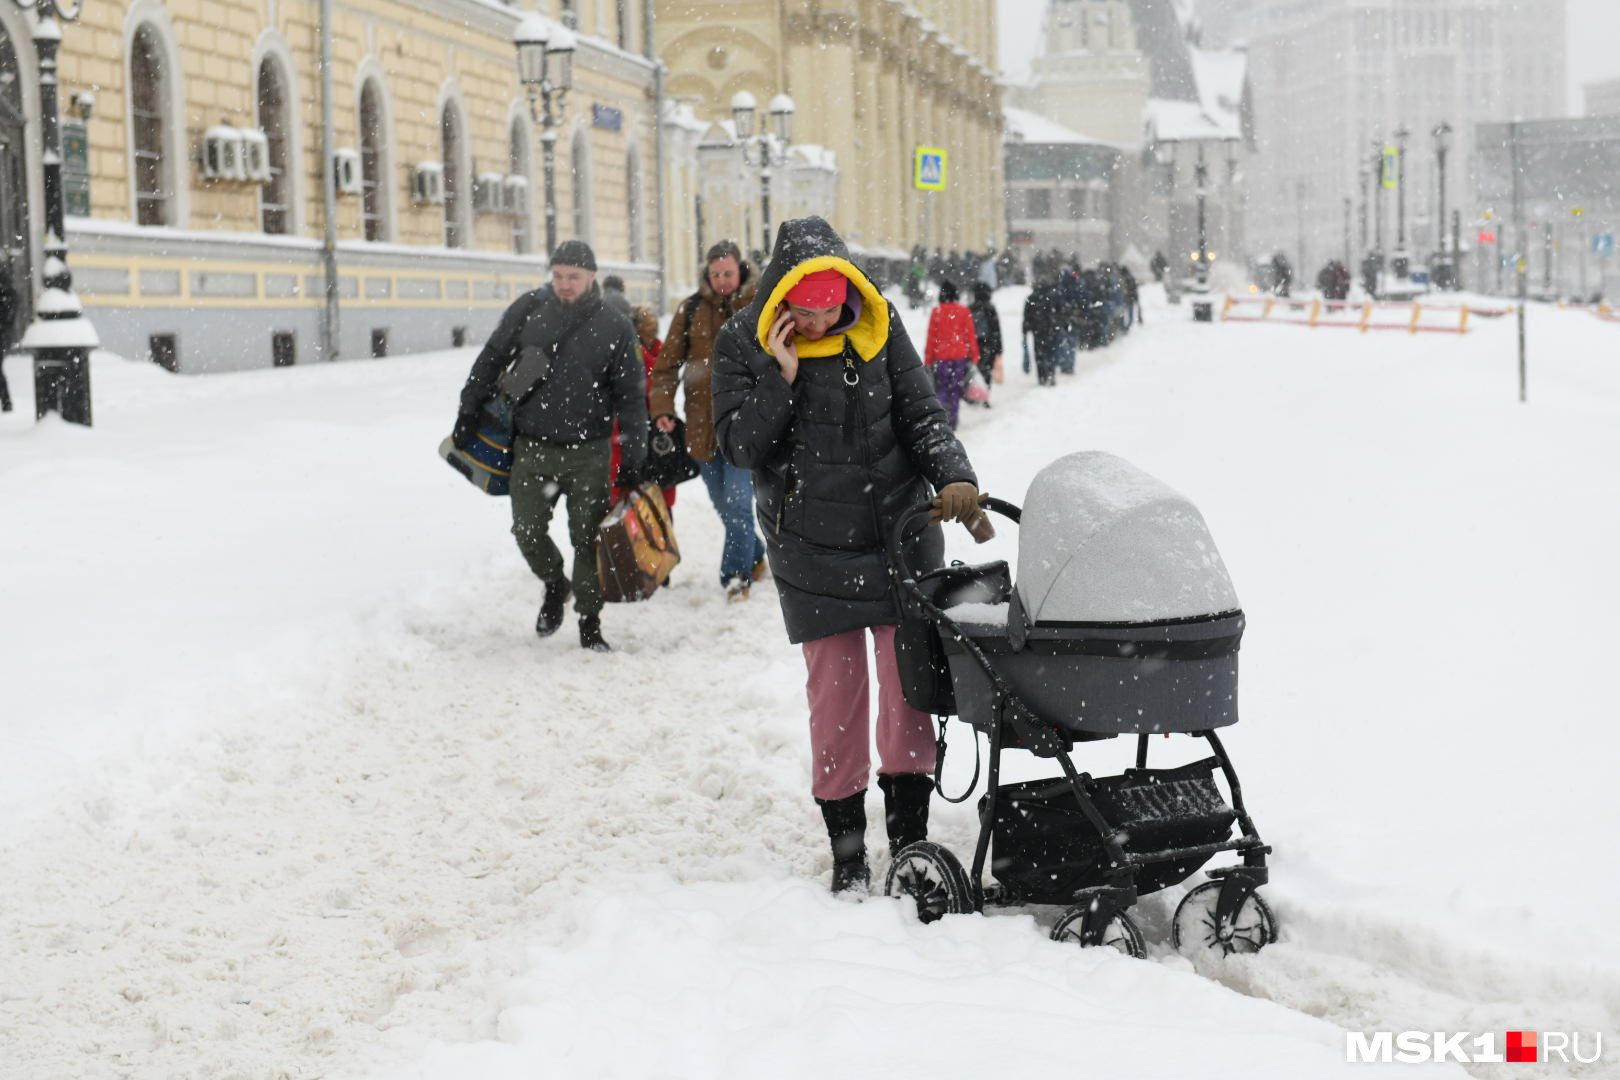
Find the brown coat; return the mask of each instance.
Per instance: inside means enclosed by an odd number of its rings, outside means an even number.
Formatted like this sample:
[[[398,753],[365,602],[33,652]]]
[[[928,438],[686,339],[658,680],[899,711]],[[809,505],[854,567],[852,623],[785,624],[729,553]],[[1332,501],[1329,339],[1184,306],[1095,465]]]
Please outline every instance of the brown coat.
[[[652,417],[675,414],[675,400],[679,369],[684,365],[686,439],[688,452],[698,461],[712,461],[716,451],[712,406],[711,377],[714,344],[721,328],[737,312],[748,306],[756,295],[752,267],[744,263],[741,287],[728,298],[715,295],[704,274],[698,293],[682,301],[674,317],[649,382],[649,412]],[[693,313],[688,326],[688,311]]]

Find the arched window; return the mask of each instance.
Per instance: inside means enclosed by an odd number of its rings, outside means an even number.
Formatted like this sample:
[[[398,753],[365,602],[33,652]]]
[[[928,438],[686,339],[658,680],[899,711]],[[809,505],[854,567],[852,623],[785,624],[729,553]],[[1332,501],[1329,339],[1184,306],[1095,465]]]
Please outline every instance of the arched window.
[[[172,186],[166,151],[168,118],[164,106],[168,100],[167,77],[158,44],[150,27],[144,25],[134,34],[130,60],[130,104],[133,140],[133,173],[135,185],[137,222],[142,225],[163,225],[172,223]]]
[[[288,139],[291,129],[288,117],[288,101],[280,64],[267,56],[260,64],[258,86],[258,125],[267,138],[269,178],[261,187],[261,229],[267,234],[284,234],[291,231],[291,177],[288,171],[289,158]]]
[[[441,114],[441,149],[444,183],[444,246],[455,248],[466,247],[468,243],[465,216],[470,190],[463,155],[464,138],[459,114],[452,103],[446,101]]]
[[[572,141],[571,158],[571,188],[573,196],[573,215],[574,237],[591,243],[590,195],[591,191],[590,172],[589,143],[586,128],[578,128]]]
[[[385,119],[380,90],[375,79],[368,79],[361,90],[359,116],[359,134],[361,165],[361,213],[364,239],[371,241],[384,241],[388,239],[387,170]]]
[[[631,148],[626,154],[627,240],[627,253],[630,261],[637,262],[643,260],[642,217],[642,180],[639,157],[635,148]]]
[[[509,182],[514,184],[511,190],[514,203],[507,208],[511,217],[513,251],[518,254],[529,254],[533,249],[531,156],[528,130],[521,117],[514,117],[509,131],[509,150],[508,173]],[[520,179],[527,183],[519,185],[514,182]]]

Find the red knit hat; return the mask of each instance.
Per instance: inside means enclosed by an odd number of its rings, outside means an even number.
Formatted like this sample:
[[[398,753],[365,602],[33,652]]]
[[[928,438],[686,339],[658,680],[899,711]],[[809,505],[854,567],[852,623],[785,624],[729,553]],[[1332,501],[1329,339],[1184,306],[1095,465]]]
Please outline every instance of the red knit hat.
[[[848,279],[837,269],[830,268],[805,275],[788,292],[786,298],[788,303],[801,308],[818,309],[832,308],[842,305],[847,297]]]

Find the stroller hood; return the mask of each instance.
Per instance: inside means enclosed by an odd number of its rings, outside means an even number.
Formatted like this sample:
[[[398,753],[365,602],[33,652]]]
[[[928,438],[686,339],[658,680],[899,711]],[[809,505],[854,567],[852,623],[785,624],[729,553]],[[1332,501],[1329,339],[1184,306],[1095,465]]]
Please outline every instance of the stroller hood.
[[[1030,485],[1023,504],[1019,535],[1017,591],[1024,618],[1035,624],[1074,623],[1142,623],[1195,618],[1237,611],[1241,607],[1226,569],[1201,514],[1185,497],[1116,455],[1089,450],[1064,456],[1041,470]]]

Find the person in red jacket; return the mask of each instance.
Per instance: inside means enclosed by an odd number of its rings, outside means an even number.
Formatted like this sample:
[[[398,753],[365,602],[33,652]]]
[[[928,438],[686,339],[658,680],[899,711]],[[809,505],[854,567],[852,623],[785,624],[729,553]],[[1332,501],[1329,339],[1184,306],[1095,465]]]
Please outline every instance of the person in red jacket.
[[[957,425],[963,392],[966,387],[969,365],[979,361],[979,345],[970,310],[958,302],[958,289],[954,283],[948,280],[941,283],[939,290],[940,304],[931,312],[925,348],[924,360],[933,372],[938,396],[948,415],[950,426],[954,429]]]
[[[651,374],[663,346],[663,341],[657,338],[658,318],[650,309],[638,306],[633,309],[631,316],[641,347],[641,355],[649,378],[649,397]],[[615,421],[612,438],[610,472],[613,502],[617,503],[629,493],[617,483],[621,456],[620,447],[620,431]],[[672,521],[677,488],[662,486],[661,490]]]

